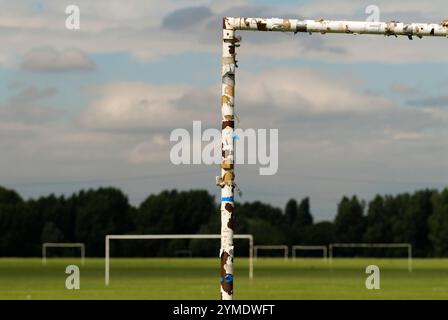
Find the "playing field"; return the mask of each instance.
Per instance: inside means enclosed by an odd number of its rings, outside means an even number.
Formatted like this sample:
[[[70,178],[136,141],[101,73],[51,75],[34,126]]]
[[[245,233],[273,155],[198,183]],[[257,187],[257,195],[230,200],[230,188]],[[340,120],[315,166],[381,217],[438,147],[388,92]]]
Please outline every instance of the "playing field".
[[[219,284],[218,271],[219,259],[111,259],[110,286],[106,287],[104,281],[104,259],[87,259],[85,266],[81,266],[78,259],[49,259],[47,266],[42,266],[41,259],[0,259],[0,299],[219,299]],[[327,263],[318,259],[306,259],[285,261],[281,259],[260,259],[255,262],[254,279],[248,279],[248,260],[242,258],[235,260],[235,299],[448,299],[448,259],[413,259],[414,272],[408,273],[406,259],[335,259],[332,271]],[[81,271],[81,290],[66,290],[65,285],[65,267],[70,264],[80,265]],[[366,276],[365,269],[368,264],[377,264],[381,270],[381,290],[366,290],[365,285]]]

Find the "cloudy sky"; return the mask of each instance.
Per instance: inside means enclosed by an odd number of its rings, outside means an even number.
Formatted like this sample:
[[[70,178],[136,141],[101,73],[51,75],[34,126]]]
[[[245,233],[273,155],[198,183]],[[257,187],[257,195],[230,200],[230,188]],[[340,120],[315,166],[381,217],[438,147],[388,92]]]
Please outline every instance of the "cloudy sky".
[[[320,18],[366,20],[365,8],[372,3],[379,6],[382,21],[438,22],[448,18],[445,1],[357,0],[238,0],[234,1],[180,0],[157,1],[153,0],[22,0],[14,1],[0,0],[0,185],[16,189],[26,198],[51,194],[69,194],[83,188],[111,185],[123,189],[134,204],[138,204],[149,194],[168,188],[186,189],[202,188],[218,195],[214,177],[220,173],[216,165],[175,166],[169,162],[170,132],[177,127],[192,130],[193,120],[201,120],[204,128],[220,128],[220,29],[222,16],[258,16],[315,19]],[[376,193],[391,194],[429,187],[442,188],[448,180],[447,142],[448,132],[448,60],[446,39],[414,39],[374,36],[266,34],[246,32],[238,52],[237,97],[236,111],[242,128],[279,128],[279,170],[276,176],[258,176],[258,165],[245,165],[237,167],[237,182],[243,193],[242,201],[262,200],[281,207],[290,197],[301,198],[309,195],[316,220],[331,219],[342,195],[356,194],[369,201]],[[81,13],[81,29],[74,31],[65,29],[65,8],[71,4],[79,5]]]

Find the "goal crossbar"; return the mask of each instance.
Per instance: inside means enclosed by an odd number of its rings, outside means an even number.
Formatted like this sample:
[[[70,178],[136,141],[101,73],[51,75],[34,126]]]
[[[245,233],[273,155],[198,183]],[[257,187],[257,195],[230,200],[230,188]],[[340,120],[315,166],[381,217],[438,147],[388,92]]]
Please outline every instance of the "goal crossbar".
[[[289,249],[287,245],[256,245],[255,247],[254,245],[255,259],[259,258],[258,257],[258,250],[284,250],[284,259],[287,260],[289,255]]]
[[[81,262],[83,266],[85,263],[85,244],[83,243],[53,243],[47,242],[42,244],[42,264],[45,265],[47,264],[47,256],[46,252],[48,248],[52,247],[53,248],[80,248],[81,254]]]
[[[321,250],[323,253],[323,258],[326,262],[327,258],[327,253],[328,251],[327,246],[321,245],[322,246],[316,245],[295,245],[293,246],[292,247],[292,253],[293,259],[296,259],[296,250]]]
[[[174,234],[170,235],[106,235],[105,240],[105,283],[108,287],[110,280],[110,240],[152,240],[175,239],[220,239],[222,235],[216,234]],[[253,277],[253,265],[254,239],[253,235],[247,234],[235,234],[234,237],[236,239],[245,239],[249,240],[249,278],[252,279]]]
[[[331,264],[334,255],[333,253],[333,249],[338,247],[341,248],[406,248],[408,255],[408,271],[412,273],[412,245],[409,243],[335,243],[329,245],[329,259]]]

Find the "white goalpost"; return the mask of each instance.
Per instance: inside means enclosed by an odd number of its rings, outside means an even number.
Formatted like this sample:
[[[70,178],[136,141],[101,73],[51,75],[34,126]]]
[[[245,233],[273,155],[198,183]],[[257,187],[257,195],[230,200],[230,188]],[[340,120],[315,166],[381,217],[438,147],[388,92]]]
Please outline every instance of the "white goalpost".
[[[333,249],[336,248],[393,248],[402,248],[407,249],[408,263],[408,272],[412,272],[412,245],[409,243],[337,243],[329,245],[329,254],[330,266],[333,259],[334,254]]]
[[[254,246],[254,253],[255,261],[258,257],[258,251],[261,250],[283,250],[284,252],[284,259],[287,260],[289,255],[289,249],[287,245],[256,245],[258,246]]]
[[[47,249],[50,248],[80,248],[81,260],[82,265],[86,264],[85,263],[85,244],[83,243],[51,243],[47,242],[42,244],[42,264],[45,265],[47,264]]]
[[[310,251],[322,251],[323,259],[325,261],[327,261],[327,252],[328,250],[326,246],[322,245],[321,246],[319,245],[311,246],[313,245],[296,245],[292,246],[292,256],[295,261],[296,257],[296,252],[297,250]]]
[[[216,183],[221,189],[221,248],[220,252],[221,266],[221,274],[225,273],[231,281],[221,283],[220,292],[223,300],[233,300],[233,253],[234,249],[233,240],[233,214],[235,201],[234,197],[235,181],[235,166],[234,159],[236,142],[234,138],[235,124],[235,98],[237,59],[236,61],[237,49],[241,43],[241,38],[237,32],[242,31],[277,32],[305,33],[359,35],[377,35],[398,37],[404,36],[413,41],[414,37],[420,38],[427,37],[441,37],[446,38],[448,34],[448,22],[445,20],[439,23],[404,23],[396,21],[383,22],[377,21],[359,21],[316,19],[296,19],[276,18],[224,17],[222,28],[222,60],[221,73],[222,83],[220,92],[221,102],[222,155],[220,175],[216,177]]]
[[[182,239],[220,239],[222,235],[216,234],[175,234],[171,235],[106,235],[105,242],[105,285],[108,286],[110,281],[110,240],[159,240]],[[236,239],[245,239],[249,240],[249,278],[253,280],[253,260],[254,240],[253,235],[247,234],[235,234],[234,237]]]

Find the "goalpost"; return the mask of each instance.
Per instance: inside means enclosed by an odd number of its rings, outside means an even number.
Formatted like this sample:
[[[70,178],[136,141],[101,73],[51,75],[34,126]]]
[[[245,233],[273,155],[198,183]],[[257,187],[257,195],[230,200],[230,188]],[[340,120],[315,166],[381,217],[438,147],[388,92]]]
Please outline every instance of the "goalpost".
[[[236,59],[237,49],[240,45],[241,38],[236,31],[283,32],[302,33],[366,35],[401,36],[408,37],[411,41],[415,37],[419,38],[428,37],[448,37],[448,22],[445,20],[440,23],[404,23],[396,21],[383,22],[377,21],[356,21],[316,19],[309,19],[303,20],[297,19],[275,18],[223,17],[222,30],[222,61],[221,72],[222,84],[220,92],[221,100],[221,108],[222,150],[220,175],[216,179],[217,184],[221,189],[221,248],[220,252],[221,266],[221,274],[225,273],[231,281],[221,283],[221,290],[222,300],[233,300],[233,253],[234,249],[233,238],[234,228],[233,224],[235,173],[234,153],[235,147],[234,131],[235,127],[235,92],[237,61]]]
[[[105,242],[105,285],[108,286],[110,281],[110,240],[146,240],[179,239],[219,239],[222,237],[220,235],[212,234],[174,234],[172,235],[106,235]],[[253,260],[254,240],[253,235],[247,234],[235,234],[234,237],[236,239],[245,239],[249,240],[249,278],[253,280]]]
[[[327,261],[327,247],[322,245],[322,246],[301,245],[295,245],[293,246],[292,247],[292,254],[294,261],[296,258],[296,251],[299,250],[305,250],[322,251],[323,253],[323,260],[326,261]]]
[[[85,244],[83,243],[50,243],[46,242],[48,243],[43,243],[42,248],[42,264],[45,265],[47,264],[47,248],[53,247],[54,248],[80,248],[81,258],[81,262],[83,266],[85,263]]]
[[[403,248],[407,249],[408,263],[408,272],[412,272],[412,245],[409,243],[337,243],[333,244],[330,244],[329,249],[329,254],[330,266],[333,259],[333,248],[338,248],[336,247],[343,248]]]
[[[289,255],[289,251],[288,246],[284,245],[256,245],[258,246],[254,246],[254,253],[255,261],[258,257],[258,250],[283,250],[284,252],[284,259],[287,260]]]

